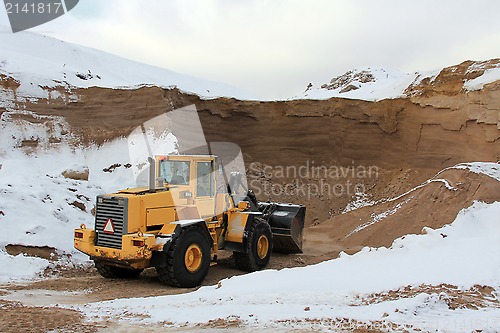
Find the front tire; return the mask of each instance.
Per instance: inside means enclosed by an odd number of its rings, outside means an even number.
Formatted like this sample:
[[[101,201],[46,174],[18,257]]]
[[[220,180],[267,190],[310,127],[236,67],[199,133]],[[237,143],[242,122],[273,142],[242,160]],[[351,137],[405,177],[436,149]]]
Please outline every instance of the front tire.
[[[273,247],[271,230],[269,224],[264,219],[256,217],[252,223],[248,231],[248,236],[244,244],[245,252],[233,252],[236,267],[241,270],[248,272],[258,271],[267,266],[269,262]]]
[[[98,260],[94,260],[95,266],[100,275],[106,278],[133,279],[138,278],[141,273],[144,269],[130,269],[112,266],[104,263]]]
[[[166,284],[177,287],[190,288],[199,286],[207,275],[211,260],[210,255],[210,245],[203,233],[197,226],[184,229],[178,238],[174,240],[167,253],[167,263],[166,267],[156,267],[158,277],[160,281]]]

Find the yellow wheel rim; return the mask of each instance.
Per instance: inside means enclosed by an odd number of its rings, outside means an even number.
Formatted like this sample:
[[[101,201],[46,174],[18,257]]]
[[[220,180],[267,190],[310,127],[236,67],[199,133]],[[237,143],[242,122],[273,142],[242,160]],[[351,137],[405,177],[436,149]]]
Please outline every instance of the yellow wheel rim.
[[[200,247],[196,244],[191,244],[188,248],[185,253],[185,265],[187,270],[192,273],[196,272],[201,266],[202,260],[202,252]]]
[[[260,259],[264,259],[267,256],[269,248],[269,242],[268,238],[264,235],[261,235],[258,240],[257,243],[257,254]]]

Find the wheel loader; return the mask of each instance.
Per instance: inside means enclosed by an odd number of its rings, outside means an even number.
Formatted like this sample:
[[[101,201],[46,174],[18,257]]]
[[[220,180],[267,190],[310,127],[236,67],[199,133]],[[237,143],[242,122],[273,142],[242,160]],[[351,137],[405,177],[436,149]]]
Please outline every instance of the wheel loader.
[[[159,280],[168,285],[179,287],[196,287],[202,283],[211,265],[216,265],[219,250],[232,251],[236,267],[247,272],[259,270],[267,266],[272,252],[302,253],[302,232],[304,227],[305,209],[304,205],[266,202],[258,202],[253,192],[245,188],[245,197],[241,200],[235,196],[237,187],[241,194],[241,174],[231,173],[229,177],[224,171],[220,158],[213,155],[163,155],[150,158],[149,187],[123,189],[115,193],[97,196],[94,230],[82,224],[74,233],[74,245],[77,250],[89,255],[99,273],[106,278],[137,278],[145,268],[155,267]]]

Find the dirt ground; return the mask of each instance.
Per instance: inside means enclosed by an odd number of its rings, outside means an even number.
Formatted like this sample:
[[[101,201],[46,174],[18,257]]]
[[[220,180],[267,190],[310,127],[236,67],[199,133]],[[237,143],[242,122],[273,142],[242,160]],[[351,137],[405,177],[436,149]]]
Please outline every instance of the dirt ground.
[[[157,279],[155,270],[150,268],[144,271],[138,279],[131,280],[117,279],[106,279],[100,276],[93,267],[79,269],[67,270],[59,272],[58,276],[46,277],[34,282],[0,285],[0,326],[3,333],[31,332],[35,333],[56,330],[60,332],[135,332],[138,327],[122,323],[108,322],[87,322],[79,312],[59,307],[59,305],[74,305],[123,298],[155,296],[186,293],[197,289],[174,288],[164,285]],[[244,274],[234,267],[231,253],[221,251],[221,256],[217,265],[211,267],[203,285],[213,285],[222,279],[237,275]],[[321,261],[316,253],[308,254],[306,249],[305,254],[297,255],[274,254],[269,265],[269,269],[303,266]],[[233,330],[240,332],[243,328],[224,321],[217,323],[208,323],[204,330],[208,329],[213,332]],[[149,327],[148,332],[161,332],[166,329],[159,327]],[[173,331],[188,331],[188,328],[178,328]]]
[[[129,280],[121,279],[106,279],[100,276],[92,266],[85,268],[59,271],[56,276],[47,276],[33,282],[0,285],[0,325],[2,333],[13,333],[24,332],[35,333],[56,332],[67,333],[71,332],[94,333],[128,333],[146,329],[150,332],[165,332],[165,326],[140,326],[126,322],[118,322],[108,319],[95,321],[87,318],[77,311],[61,307],[122,298],[156,296],[188,293],[198,288],[175,288],[164,285],[157,279],[155,270],[150,268],[144,271],[138,279]],[[340,249],[325,247],[318,248],[318,242],[328,241],[314,234],[311,239],[306,238],[303,254],[295,255],[274,254],[268,267],[270,269],[277,269],[310,265],[338,255]],[[240,326],[241,322],[236,319],[221,319],[195,326],[168,327],[168,332],[190,332],[202,330],[208,332],[250,332],[254,330],[250,327]],[[233,263],[232,254],[221,250],[218,264],[210,268],[208,275],[202,285],[215,285],[220,280],[245,273],[236,269]],[[315,331],[308,328],[271,328],[271,332],[308,332]],[[354,330],[351,332],[381,332],[367,328]],[[306,327],[317,323],[309,323],[289,322],[292,324]],[[334,322],[326,323],[333,327],[346,323]],[[370,323],[360,323],[361,327],[369,327]],[[37,253],[33,249],[29,249],[32,254]],[[45,254],[45,248],[40,251]],[[50,275],[56,274],[50,270]]]
[[[101,319],[97,321],[85,318],[77,311],[61,307],[61,305],[75,305],[118,298],[152,296],[185,293],[196,289],[181,289],[164,286],[156,279],[154,270],[148,269],[137,280],[104,279],[92,268],[64,272],[64,277],[50,278],[27,284],[14,284],[0,286],[0,326],[4,333],[31,332],[35,333],[56,332],[67,333],[71,332],[94,333],[129,333],[144,330],[148,332],[193,332],[201,330],[208,332],[252,332],[254,328],[244,326],[238,318],[223,318],[192,326],[171,327],[159,325],[143,326],[125,321],[118,322],[110,319]],[[353,306],[363,305],[414,297],[419,293],[437,294],[453,309],[477,309],[487,307],[500,307],[494,287],[477,285],[465,290],[452,285],[441,285],[422,285],[418,287],[405,286],[397,290],[390,290],[382,293],[367,295],[354,301]],[[286,324],[287,328],[271,328],[266,330],[274,332],[317,332],[314,327],[332,331],[364,333],[384,332],[383,328],[400,331],[402,327],[390,322],[361,322],[347,318],[318,319],[281,321],[276,324]],[[232,265],[231,258],[225,257],[218,266],[212,267],[204,285],[216,283],[219,279],[239,274]],[[308,255],[303,256],[276,256],[270,266],[276,268],[293,263],[300,265],[307,263]]]

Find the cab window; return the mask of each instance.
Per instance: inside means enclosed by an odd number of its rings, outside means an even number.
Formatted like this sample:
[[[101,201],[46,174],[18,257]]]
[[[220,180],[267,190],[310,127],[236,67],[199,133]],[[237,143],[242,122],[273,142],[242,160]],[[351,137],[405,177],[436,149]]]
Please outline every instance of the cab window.
[[[213,180],[213,162],[197,162],[197,196],[199,197],[208,196],[213,197],[213,189],[214,185]]]
[[[181,161],[165,160],[161,160],[159,170],[160,168],[160,176],[163,177],[168,184],[177,185],[188,185],[189,183],[190,165],[189,161]]]

